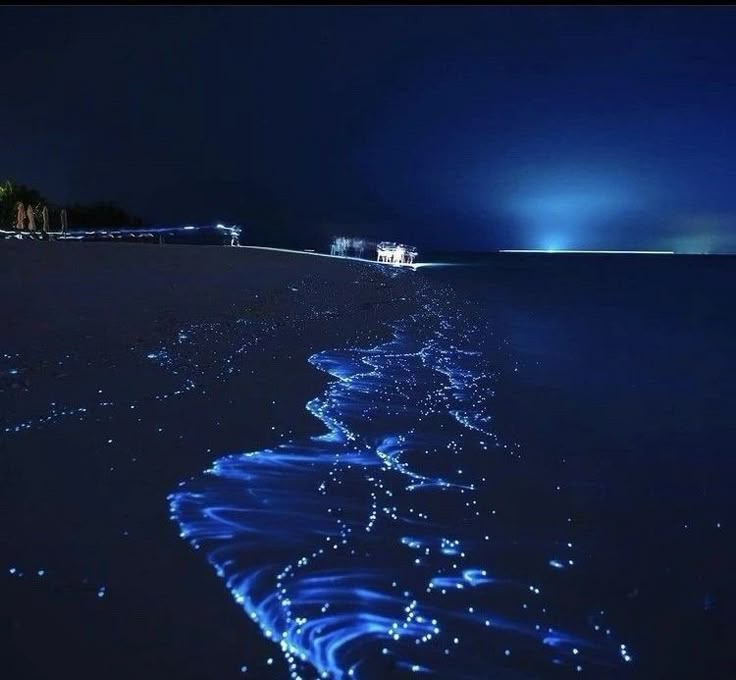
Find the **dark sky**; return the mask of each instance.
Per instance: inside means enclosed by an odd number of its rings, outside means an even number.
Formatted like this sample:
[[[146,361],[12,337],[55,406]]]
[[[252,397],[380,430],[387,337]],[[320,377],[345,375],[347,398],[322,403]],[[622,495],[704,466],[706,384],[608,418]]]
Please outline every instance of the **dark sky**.
[[[674,248],[680,250],[736,250],[736,7],[277,7],[17,7],[0,9],[2,74],[2,174],[36,187],[56,202],[111,200],[155,223],[227,221],[250,227],[255,238],[277,242],[315,242],[336,233],[403,240],[425,247],[494,248]]]

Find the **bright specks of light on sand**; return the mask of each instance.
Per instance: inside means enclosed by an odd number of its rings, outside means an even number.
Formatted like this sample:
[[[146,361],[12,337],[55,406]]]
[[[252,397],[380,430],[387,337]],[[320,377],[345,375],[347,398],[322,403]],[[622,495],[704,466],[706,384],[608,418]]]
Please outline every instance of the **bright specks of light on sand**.
[[[34,403],[31,415],[13,417],[8,414],[0,414],[0,427],[5,434],[16,434],[40,429],[70,420],[78,421],[110,419],[112,413],[119,409],[140,410],[143,418],[152,402],[167,402],[194,393],[205,395],[213,385],[223,384],[239,373],[241,358],[261,348],[265,340],[274,337],[283,326],[298,326],[306,320],[326,320],[338,312],[330,310],[297,310],[276,319],[271,316],[248,315],[230,321],[196,322],[178,330],[173,340],[144,352],[142,356],[146,361],[165,370],[173,380],[171,388],[155,392],[113,397],[108,387],[90,386],[82,403],[54,401],[42,408]],[[0,354],[0,389],[8,385],[18,394],[32,392],[32,378],[27,377],[34,371],[56,371],[73,381],[83,370],[99,374],[100,385],[107,386],[110,371],[126,369],[106,364],[100,366],[71,352],[35,368],[21,354]],[[299,286],[286,288],[290,293],[302,291],[305,300],[313,292],[314,286],[307,279],[298,281]],[[110,446],[115,441],[110,437],[105,443]]]
[[[524,465],[519,446],[503,441],[494,430],[491,406],[497,377],[488,347],[489,329],[463,310],[450,292],[417,282],[420,303],[413,313],[392,325],[393,339],[371,347],[320,351],[309,360],[333,379],[322,394],[307,403],[307,408],[327,429],[309,440],[218,458],[202,477],[183,482],[169,498],[172,518],[179,524],[181,535],[204,553],[239,605],[281,651],[291,677],[377,677],[404,672],[483,678],[504,669],[534,677],[551,665],[574,674],[587,670],[593,678],[619,677],[632,658],[626,646],[614,640],[602,614],[590,615],[595,603],[574,604],[576,564],[566,521],[554,546],[512,535],[493,491],[494,473],[505,465]],[[571,556],[556,553],[564,545]]]
[[[86,577],[77,580],[71,581],[66,577],[62,579],[57,578],[55,574],[50,574],[45,568],[26,568],[18,566],[10,566],[7,570],[7,575],[12,578],[41,583],[46,581],[53,590],[69,590],[83,591],[100,599],[104,597],[107,593],[107,585],[95,585]]]
[[[468,677],[487,677],[491,669],[540,672],[551,663],[572,673],[584,670],[596,678],[618,673],[632,661],[631,651],[617,643],[603,615],[592,616],[582,605],[567,606],[565,595],[574,591],[578,555],[564,526],[553,543],[527,540],[506,523],[512,513],[494,494],[492,484],[505,475],[498,463],[524,466],[519,447],[502,440],[494,428],[492,404],[496,388],[496,366],[488,346],[497,340],[445,290],[425,287],[417,273],[389,271],[384,276],[405,278],[419,289],[415,311],[393,325],[390,342],[316,353],[309,362],[334,379],[322,394],[308,402],[307,409],[327,427],[324,433],[302,442],[291,440],[289,420],[263,426],[281,446],[217,459],[203,477],[184,482],[169,501],[182,536],[204,552],[236,600],[280,651],[292,677],[368,677],[400,673],[464,674]],[[305,318],[328,322],[340,311],[310,308],[310,283],[301,281],[285,288],[284,295],[304,297],[298,310],[277,318],[247,312],[231,322],[195,322],[173,330],[168,343],[134,348],[140,362],[163,370],[171,379],[163,391],[121,396],[103,370],[88,367],[96,380],[78,402],[59,396],[46,414],[3,420],[5,433],[20,434],[70,420],[108,422],[111,413],[146,420],[155,405],[201,396],[239,374],[245,354],[267,351],[283,327],[298,327]],[[32,369],[21,355],[0,356],[0,379],[23,393]],[[113,420],[98,444],[113,456],[120,450],[120,434]],[[12,565],[9,577],[50,581],[44,565],[27,569]],[[155,432],[178,436],[176,418],[146,423]],[[73,373],[81,358],[68,354],[51,363],[62,373]],[[111,604],[106,586],[87,584],[102,608]],[[256,674],[277,663],[270,657],[243,665]],[[279,409],[289,416],[289,395],[278,398]],[[363,337],[382,339],[380,331],[363,331]]]

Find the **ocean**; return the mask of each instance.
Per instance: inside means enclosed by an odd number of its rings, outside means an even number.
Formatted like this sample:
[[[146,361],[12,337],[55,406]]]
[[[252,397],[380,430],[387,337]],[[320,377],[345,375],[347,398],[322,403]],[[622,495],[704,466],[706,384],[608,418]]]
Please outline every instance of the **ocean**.
[[[584,546],[577,586],[579,596],[606,608],[617,631],[627,636],[637,676],[649,678],[723,678],[733,675],[736,660],[730,640],[736,630],[730,618],[734,605],[733,569],[736,565],[735,506],[733,497],[736,396],[734,342],[736,331],[734,258],[687,256],[498,255],[456,258],[469,266],[425,270],[431,279],[448,284],[479,307],[507,342],[518,367],[497,389],[494,407],[500,430],[519,444],[525,459],[523,475],[530,486],[553,487],[556,498],[548,504],[530,488],[517,511],[548,521],[550,511],[569,516],[578,547]]]

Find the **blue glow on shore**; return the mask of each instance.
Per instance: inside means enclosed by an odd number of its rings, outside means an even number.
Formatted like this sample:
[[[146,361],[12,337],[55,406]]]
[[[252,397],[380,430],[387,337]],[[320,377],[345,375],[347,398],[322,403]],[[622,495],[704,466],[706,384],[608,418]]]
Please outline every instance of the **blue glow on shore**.
[[[491,406],[497,374],[484,349],[492,333],[459,306],[449,293],[426,288],[419,282],[419,305],[414,313],[392,325],[393,338],[376,346],[321,351],[311,356],[309,363],[333,378],[321,395],[308,401],[306,408],[326,429],[306,440],[217,458],[203,475],[184,482],[169,496],[170,510],[183,538],[203,552],[236,601],[266,637],[280,648],[291,677],[380,677],[400,671],[433,673],[443,677],[485,678],[504,669],[515,669],[521,659],[539,669],[551,664],[600,678],[620,673],[631,658],[588,611],[560,607],[552,584],[543,580],[549,571],[548,545],[524,545],[520,553],[529,565],[524,574],[511,573],[500,553],[514,551],[488,491],[487,471],[498,461],[519,461],[519,447],[502,441],[494,430]],[[539,573],[539,582],[529,582],[529,573]]]
[[[414,301],[413,311],[390,325],[387,342],[374,341],[313,354],[308,361],[331,380],[322,393],[307,401],[306,408],[325,428],[304,439],[290,439],[289,407],[270,448],[231,455],[215,453],[208,471],[182,483],[168,501],[180,535],[207,558],[237,603],[281,652],[291,677],[384,677],[402,672],[483,678],[529,666],[542,672],[550,663],[577,673],[579,666],[596,678],[617,677],[634,656],[617,642],[593,603],[566,606],[564,578],[573,591],[579,568],[566,527],[545,528],[556,544],[532,541],[514,525],[491,486],[494,477],[505,479],[504,466],[522,465],[520,448],[497,435],[492,409],[498,373],[498,342],[492,329],[446,288],[426,285],[422,276],[384,265],[376,269],[346,263],[357,287],[403,277]],[[284,295],[301,297],[295,311],[279,312],[278,317],[245,316],[231,322],[200,322],[181,326],[155,345],[133,348],[141,362],[161,368],[169,378],[154,392],[116,394],[109,373],[86,367],[95,382],[71,404],[57,396],[45,412],[19,410],[2,423],[6,433],[18,436],[64,421],[108,420],[114,413],[143,418],[156,407],[186,396],[205,395],[213,385],[223,385],[242,368],[240,359],[272,342],[282,326],[298,326],[306,318],[319,322],[332,311],[314,304],[307,278],[284,284]],[[22,560],[13,559],[8,577],[49,581],[45,563],[19,569]],[[4,354],[0,362],[0,375],[24,375],[29,365],[20,355]],[[120,421],[99,444],[133,462],[137,453],[120,451]],[[106,587],[95,585],[89,592],[102,607],[112,602]],[[69,353],[54,363],[73,374],[76,358]],[[176,405],[173,416],[153,427],[176,428]],[[259,673],[257,660],[248,658],[250,672]],[[550,556],[566,567],[557,573]],[[111,474],[123,463],[111,458]],[[531,527],[545,521],[544,512]]]

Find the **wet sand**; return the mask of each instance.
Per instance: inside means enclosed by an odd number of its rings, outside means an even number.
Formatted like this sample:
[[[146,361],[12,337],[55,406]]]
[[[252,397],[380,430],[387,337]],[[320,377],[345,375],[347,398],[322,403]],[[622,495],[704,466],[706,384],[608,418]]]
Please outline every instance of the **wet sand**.
[[[404,315],[413,305],[412,273],[389,277],[376,266],[315,257],[217,247],[4,242],[0,244],[0,279],[4,308],[0,389],[1,460],[0,495],[4,530],[0,542],[0,594],[7,623],[0,639],[4,668],[12,678],[87,677],[236,677],[247,663],[251,677],[286,673],[282,659],[243,613],[203,558],[178,536],[178,527],[169,517],[167,497],[179,482],[205,470],[217,452],[247,450],[270,444],[277,436],[307,436],[315,431],[315,420],[303,407],[329,380],[306,361],[313,352],[350,343],[374,344],[389,333],[381,323]],[[176,368],[166,372],[146,357],[191,325],[211,335],[212,356],[187,357],[186,361],[237,367],[232,374],[187,392],[176,381]],[[245,318],[268,326],[267,340],[232,355],[220,330]],[[176,420],[161,408],[164,393],[177,400]],[[269,656],[274,666],[253,667]]]

